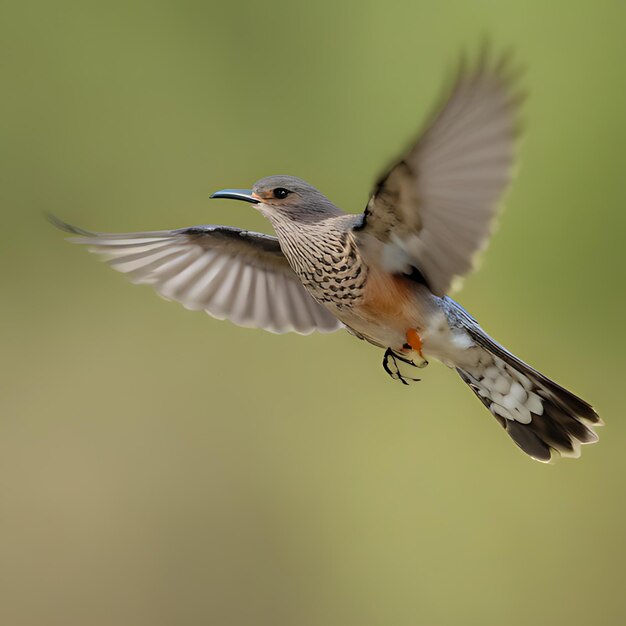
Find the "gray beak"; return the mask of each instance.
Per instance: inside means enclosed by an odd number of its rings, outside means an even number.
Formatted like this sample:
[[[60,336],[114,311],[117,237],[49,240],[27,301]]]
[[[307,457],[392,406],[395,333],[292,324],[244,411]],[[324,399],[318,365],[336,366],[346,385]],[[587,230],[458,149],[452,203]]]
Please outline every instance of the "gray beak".
[[[247,189],[224,189],[214,193],[209,197],[212,199],[231,199],[240,200],[252,203],[259,203],[260,201],[252,196],[252,191]]]

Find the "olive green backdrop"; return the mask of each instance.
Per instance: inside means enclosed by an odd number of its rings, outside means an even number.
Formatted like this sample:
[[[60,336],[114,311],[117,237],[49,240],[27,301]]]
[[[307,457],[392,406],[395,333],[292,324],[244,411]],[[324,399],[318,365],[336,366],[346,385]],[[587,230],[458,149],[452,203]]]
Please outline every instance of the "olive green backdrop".
[[[15,626],[197,625],[340,626],[623,624],[626,541],[624,379],[626,82],[624,76],[626,7],[621,2],[329,2],[179,2],[16,2],[2,7],[2,28],[0,304],[0,623]],[[529,91],[519,173],[481,271],[469,278],[459,299],[507,347],[595,404],[607,423],[598,445],[584,448],[582,459],[544,466],[527,459],[455,375],[436,363],[423,372],[423,382],[406,389],[383,374],[380,352],[346,335],[278,336],[232,326],[157,298],[148,287],[134,287],[45,223],[43,210],[91,229],[126,231],[220,222],[267,231],[270,227],[246,204],[207,201],[212,190],[247,186],[265,174],[288,173],[308,179],[348,211],[362,210],[374,179],[418,129],[463,49],[475,51],[486,34],[497,47],[512,47]]]

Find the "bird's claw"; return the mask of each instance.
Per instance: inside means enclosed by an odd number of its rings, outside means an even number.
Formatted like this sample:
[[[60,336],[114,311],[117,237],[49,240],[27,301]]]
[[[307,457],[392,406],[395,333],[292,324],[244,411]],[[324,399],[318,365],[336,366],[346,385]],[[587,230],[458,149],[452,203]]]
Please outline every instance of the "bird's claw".
[[[397,362],[399,360],[414,367],[423,367],[428,364],[426,360],[423,364],[416,365],[412,360],[406,359],[398,355],[389,347],[385,352],[383,360],[383,368],[393,380],[399,380],[403,385],[408,385],[412,382],[418,382],[422,379],[403,376]]]

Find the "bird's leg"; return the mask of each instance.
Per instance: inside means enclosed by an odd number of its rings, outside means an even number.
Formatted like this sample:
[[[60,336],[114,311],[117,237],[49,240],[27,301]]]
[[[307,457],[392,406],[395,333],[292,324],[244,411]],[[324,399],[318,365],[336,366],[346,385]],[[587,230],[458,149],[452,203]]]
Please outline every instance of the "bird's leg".
[[[422,360],[420,363],[410,362],[416,367],[421,368],[427,366],[428,362],[422,351],[423,345],[422,339],[417,330],[410,328],[412,329],[407,330],[406,335],[407,342],[402,346],[407,350],[411,350],[417,353]]]
[[[383,368],[393,380],[398,380],[405,385],[409,385],[408,381],[415,382],[422,380],[417,378],[411,378],[403,376],[400,371],[397,361],[398,359],[403,362],[413,366],[416,366],[412,361],[401,356],[394,352],[391,348],[387,348],[384,355],[383,362]]]

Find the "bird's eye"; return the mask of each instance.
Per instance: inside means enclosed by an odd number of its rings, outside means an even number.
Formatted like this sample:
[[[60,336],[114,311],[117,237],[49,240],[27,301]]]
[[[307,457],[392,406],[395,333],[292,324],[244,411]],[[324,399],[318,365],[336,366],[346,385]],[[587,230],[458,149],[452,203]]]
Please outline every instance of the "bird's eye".
[[[283,199],[287,197],[291,192],[288,190],[284,188],[274,188],[273,193],[274,197],[278,199]]]

